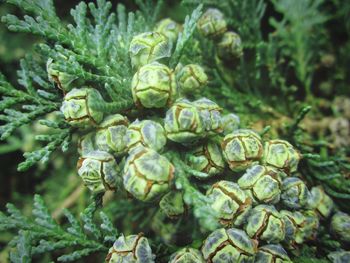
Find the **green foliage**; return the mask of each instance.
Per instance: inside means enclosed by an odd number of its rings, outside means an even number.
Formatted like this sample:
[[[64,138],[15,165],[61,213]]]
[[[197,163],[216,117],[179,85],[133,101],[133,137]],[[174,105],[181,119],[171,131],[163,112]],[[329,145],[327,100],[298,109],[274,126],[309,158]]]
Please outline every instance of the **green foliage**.
[[[26,217],[12,204],[7,204],[7,214],[0,212],[0,231],[6,231],[19,230],[18,236],[15,236],[10,243],[11,247],[17,245],[13,253],[11,253],[11,260],[15,262],[31,262],[31,257],[44,253],[67,248],[74,247],[75,251],[71,253],[61,255],[57,260],[62,262],[73,261],[92,253],[101,251],[106,252],[111,244],[117,237],[117,233],[108,217],[102,212],[100,212],[101,224],[97,226],[94,222],[93,216],[97,206],[93,203],[88,207],[80,215],[81,222],[77,219],[67,210],[63,211],[69,223],[68,227],[64,228],[56,223],[52,218],[42,199],[39,195],[35,195],[34,199],[33,218]]]
[[[174,52],[172,56],[169,64],[171,67],[175,67],[178,63],[182,55],[184,49],[188,43],[192,36],[196,27],[196,24],[202,13],[201,11],[203,7],[202,5],[199,5],[193,12],[190,17],[188,16],[187,15],[185,19],[183,32],[179,35],[175,48]]]
[[[18,243],[16,247],[16,251],[11,253],[10,256],[11,261],[17,263],[27,263],[31,262],[31,248],[32,250],[31,244],[31,240],[29,231],[20,231],[19,234]]]
[[[315,184],[321,184],[329,195],[335,198],[339,199],[339,206],[349,211],[349,207],[342,202],[350,199],[350,181],[345,177],[350,171],[350,162],[346,158],[342,152],[331,156],[329,153],[322,150],[322,146],[326,146],[325,142],[318,142],[312,143],[310,138],[305,133],[299,125],[311,109],[312,108],[308,106],[301,109],[294,122],[290,125],[289,130],[288,139],[293,142],[304,155],[304,162],[301,167],[301,171],[306,179]]]
[[[23,20],[12,15],[4,16],[2,19],[8,26],[10,30],[18,32],[28,32],[39,35],[56,43],[53,47],[43,44],[39,45],[39,52],[46,57],[50,57],[57,62],[57,70],[70,74],[83,79],[88,82],[93,82],[102,85],[98,88],[103,90],[112,104],[107,104],[115,110],[126,107],[127,101],[131,102],[131,95],[129,89],[132,73],[128,53],[129,44],[133,35],[146,29],[147,24],[141,14],[127,13],[124,6],[120,5],[117,8],[118,20],[116,24],[116,14],[110,11],[112,3],[101,0],[96,5],[93,3],[86,4],[82,2],[75,7],[71,12],[75,25],[70,24],[65,28],[62,22],[57,16],[52,1],[9,1],[28,12],[33,14],[36,18],[26,15]],[[100,102],[96,102],[97,108]],[[105,86],[100,84],[105,82]]]
[[[39,44],[38,51],[41,56],[53,58],[58,71],[67,73],[85,80],[87,84],[97,84],[97,88],[101,89],[108,101],[93,100],[93,108],[106,112],[117,112],[128,108],[133,104],[129,87],[131,82],[132,74],[128,53],[128,49],[132,36],[147,29],[148,25],[141,14],[127,13],[124,6],[118,5],[117,11],[118,17],[118,23],[116,23],[116,14],[110,11],[112,3],[102,0],[88,5],[83,2],[77,5],[71,12],[75,25],[70,24],[66,28],[57,15],[52,1],[7,1],[10,3],[16,5],[34,16],[25,15],[23,20],[13,15],[6,15],[2,19],[8,26],[11,31],[33,33],[56,43],[54,47],[44,44]],[[4,76],[0,74],[0,92],[4,97],[0,104],[0,111],[5,112],[0,118],[7,123],[0,128],[1,139],[7,139],[18,127],[32,122],[37,119],[43,119],[46,114],[59,109],[62,97],[52,84],[47,81],[47,74],[42,68],[43,61],[37,61],[29,55],[21,64],[21,69],[18,73],[20,85],[24,87],[23,91],[18,89],[7,82]],[[37,139],[49,143],[45,147],[32,153],[25,153],[26,161],[20,164],[18,168],[21,172],[27,169],[39,161],[47,162],[50,154],[61,146],[63,151],[67,150],[72,132],[62,120],[55,123],[44,121],[43,124],[61,131],[49,136],[38,136]],[[150,0],[146,4],[140,1],[138,3],[146,8],[144,12],[149,11]],[[22,111],[17,109],[22,103]],[[10,109],[16,106],[16,109]]]
[[[266,3],[262,0],[250,0],[244,1],[234,0],[222,1],[218,2],[214,0],[207,0],[203,1],[199,0],[183,0],[182,2],[185,4],[197,5],[201,3],[208,7],[213,6],[217,6],[225,14],[228,24],[233,30],[238,32],[243,39],[244,47],[253,47],[262,40],[262,36],[260,28],[260,24],[266,9]]]
[[[283,50],[284,55],[291,58],[291,66],[294,67],[297,78],[302,82],[309,100],[312,95],[311,88],[316,62],[319,56],[318,52],[322,46],[323,34],[321,25],[327,21],[328,17],[319,10],[324,1],[320,0],[295,1],[291,0],[283,0],[281,1],[272,1],[277,11],[283,14],[283,18],[281,22],[273,18],[270,19],[270,23],[276,30],[275,34],[278,39],[278,44],[280,49]]]
[[[1,73],[0,78],[0,93],[4,96],[0,103],[0,109],[4,114],[0,114],[0,118],[5,124],[0,127],[1,139],[7,139],[18,128],[26,124],[30,124],[35,120],[39,118],[44,118],[46,114],[56,111],[59,108],[61,97],[53,86],[48,83],[45,72],[37,61],[31,56],[27,56],[25,60],[21,60],[21,70],[18,71],[18,82],[24,89],[19,89],[11,85]],[[47,162],[51,153],[62,145],[63,152],[67,149],[70,139],[70,132],[68,127],[62,119],[58,119],[54,122],[47,120],[43,120],[41,124],[59,131],[51,135],[46,135],[38,136],[37,140],[43,141],[49,143],[43,148],[29,153],[25,153],[24,156],[26,159],[23,163],[19,164],[18,170],[23,171],[27,169],[39,161]]]
[[[182,3],[186,5],[195,5],[202,4],[206,7],[216,6],[224,13],[227,20],[228,25],[235,31],[239,33],[243,40],[244,47],[253,47],[262,40],[262,36],[260,28],[261,21],[264,15],[266,8],[266,3],[262,0],[251,0],[243,1],[234,0],[222,1],[218,2],[214,0],[183,0]]]
[[[170,171],[169,184],[170,191],[178,191],[183,199],[185,211],[179,220],[166,218],[158,225],[155,219],[159,211],[158,203],[141,203],[129,198],[132,193],[119,189],[113,195],[109,192],[104,196],[103,209],[98,219],[95,215],[103,194],[94,197],[99,204],[93,203],[85,209],[88,196],[76,180],[71,180],[71,175],[77,177],[73,166],[77,158],[74,147],[78,138],[96,129],[79,130],[70,126],[59,112],[65,93],[47,74],[45,63],[52,58],[52,70],[79,79],[74,88],[90,87],[98,90],[102,97],[90,96],[91,109],[108,115],[118,113],[125,115],[131,121],[149,119],[164,124],[165,109],[151,109],[141,110],[135,107],[131,91],[131,82],[135,72],[131,65],[129,47],[134,35],[151,31],[166,9],[177,10],[171,1],[134,0],[139,11],[127,12],[124,5],[118,4],[114,11],[112,3],[105,0],[82,2],[71,9],[68,23],[57,15],[53,0],[6,0],[23,11],[24,17],[7,14],[1,18],[11,31],[39,36],[42,41],[36,45],[34,51],[21,60],[18,74],[18,85],[13,85],[0,72],[0,122],[0,136],[6,143],[0,146],[0,154],[25,148],[21,144],[23,134],[33,133],[36,141],[24,155],[25,159],[17,168],[22,172],[40,162],[46,164],[47,170],[39,166],[36,172],[40,181],[35,190],[43,193],[51,208],[72,206],[72,212],[64,211],[63,225],[55,222],[62,216],[57,208],[51,216],[40,195],[35,195],[33,217],[24,216],[14,205],[8,204],[6,213],[0,212],[0,230],[6,234],[1,241],[5,242],[10,234],[16,234],[6,249],[10,251],[10,260],[14,262],[30,262],[45,254],[45,259],[57,254],[57,261],[76,261],[96,253],[106,253],[119,234],[113,227],[114,223],[125,235],[143,232],[149,237],[153,252],[157,254],[157,262],[167,262],[169,255],[185,245],[199,248],[208,233],[218,228],[218,216],[211,208],[211,200],[204,194],[212,184],[220,180],[237,181],[240,175],[226,167],[222,173],[204,180],[208,175],[191,167],[184,157],[193,145],[180,145],[169,141],[164,149],[159,149],[159,154],[166,156],[176,169]],[[192,94],[194,99],[205,96],[218,103],[225,113],[234,112],[238,114],[243,128],[252,127],[267,141],[272,137],[284,138],[297,147],[303,157],[298,170],[308,186],[321,185],[334,200],[338,209],[349,212],[350,189],[348,148],[334,148],[327,140],[327,127],[319,133],[309,134],[304,129],[310,119],[317,121],[325,117],[332,119],[337,115],[331,113],[332,102],[326,99],[324,104],[319,95],[319,83],[327,79],[332,93],[348,95],[348,67],[350,48],[348,38],[342,43],[332,40],[333,29],[328,21],[342,21],[349,37],[348,13],[350,5],[341,1],[307,0],[302,1],[284,0],[241,0],[182,0],[182,11],[188,7],[178,39],[173,44],[170,57],[161,60],[174,76],[183,65],[198,63],[208,77],[208,83],[201,94]],[[207,7],[214,7],[223,12],[230,31],[237,32],[242,39],[243,57],[231,60],[220,59],[217,48],[221,39],[207,39],[196,29],[197,22]],[[323,263],[328,252],[338,250],[343,246],[326,230],[328,221],[323,220],[317,238],[304,244],[292,258],[296,262],[308,262]],[[329,53],[339,62],[323,76],[322,56]],[[125,158],[116,155],[110,160],[123,170]],[[46,127],[47,131],[37,131],[32,127],[36,122]],[[218,144],[222,143],[222,133],[212,138]],[[146,177],[143,191],[153,182]],[[49,159],[57,149],[62,149],[53,158]],[[78,219],[72,214],[83,211]],[[333,15],[330,11],[331,7],[337,9]],[[206,138],[201,138],[200,143],[207,143]],[[151,225],[155,221],[159,230]]]

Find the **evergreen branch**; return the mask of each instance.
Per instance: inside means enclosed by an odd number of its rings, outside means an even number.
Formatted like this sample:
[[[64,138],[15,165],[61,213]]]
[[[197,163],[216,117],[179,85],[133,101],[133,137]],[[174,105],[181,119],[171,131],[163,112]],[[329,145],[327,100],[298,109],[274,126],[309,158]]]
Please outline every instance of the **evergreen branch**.
[[[31,242],[30,232],[28,231],[21,231],[23,230],[19,231],[19,235],[18,242],[16,247],[16,251],[10,253],[10,258],[11,262],[18,263],[30,263],[31,261],[31,255],[32,251]]]
[[[16,1],[9,1],[8,2],[16,5],[20,8],[22,8],[27,11],[30,11],[25,7],[32,5],[33,7],[32,11],[36,13],[36,18],[30,17],[32,16],[25,15],[22,20],[15,16],[10,14],[2,17],[1,21],[8,25],[9,30],[16,32],[32,33],[32,34],[41,36],[54,41],[57,41],[64,44],[72,45],[71,39],[73,36],[62,26],[62,22],[56,16],[52,16],[52,13],[44,11],[37,7],[35,3],[39,1],[24,0]],[[52,2],[46,0],[41,2]]]
[[[309,100],[311,99],[311,85],[313,73],[315,69],[314,67],[318,54],[315,50],[320,50],[322,42],[321,40],[320,26],[328,20],[328,17],[320,11],[320,8],[324,1],[325,0],[310,0],[302,1],[284,0],[280,1],[272,0],[273,4],[278,12],[282,13],[284,17],[282,21],[278,21],[273,18],[270,19],[270,23],[276,30],[276,34],[279,40],[279,46],[285,55],[291,58],[298,78],[303,84]]]
[[[44,147],[39,149],[32,152],[25,152],[23,156],[24,156],[26,160],[19,164],[18,167],[18,171],[24,171],[28,169],[35,164],[40,161],[44,163],[48,162],[49,158],[49,157],[55,150],[61,146],[62,146],[62,150],[65,151],[67,147],[68,146],[63,146],[68,143],[69,143],[71,133],[71,129],[64,129],[66,130],[61,130],[60,133],[52,135],[38,136],[35,138],[40,141],[45,141],[50,142]]]
[[[308,112],[309,113],[311,111],[312,107],[310,106],[304,106],[299,112],[296,118],[296,119],[289,129],[289,135],[287,136],[291,137],[294,136],[299,127],[300,122],[304,119]]]
[[[35,195],[34,200],[34,207],[33,212],[34,220],[23,216],[20,211],[10,204],[7,205],[7,215],[0,211],[0,230],[3,231],[19,230],[19,235],[12,240],[10,244],[17,244],[17,249],[11,254],[11,258],[16,262],[29,262],[34,255],[65,249],[74,248],[74,252],[69,252],[58,257],[57,260],[62,262],[73,261],[89,255],[94,252],[106,252],[111,244],[111,239],[116,240],[116,232],[113,228],[111,223],[105,214],[101,214],[102,223],[101,228],[104,233],[108,233],[109,237],[108,239],[97,238],[95,235],[90,235],[82,230],[80,226],[80,222],[70,213],[65,210],[65,214],[69,222],[70,226],[66,229],[59,225],[53,220],[46,207],[42,199],[39,195]],[[96,209],[93,202],[79,217],[85,222],[82,226],[90,232],[100,231],[98,226],[93,222],[93,216]]]
[[[153,2],[153,0],[136,0],[135,2],[139,7],[143,15],[146,19],[149,29],[152,29],[159,15],[161,8],[163,4],[163,0],[157,0],[155,5]]]
[[[198,6],[199,4],[203,4],[205,7],[210,6],[215,6],[223,9],[228,8],[228,1],[224,1],[208,0],[182,0],[181,3],[181,4],[185,5]]]
[[[169,64],[171,68],[175,68],[175,67],[178,63],[180,60],[185,47],[188,43],[192,36],[196,28],[197,22],[200,17],[202,13],[202,11],[203,5],[199,5],[192,13],[190,17],[187,15],[185,19],[183,32],[180,33],[178,38],[174,52],[170,60]]]
[[[43,114],[49,113],[57,109],[56,105],[51,105],[53,106],[39,106],[35,108],[35,110],[28,113],[27,112],[23,113],[16,111],[16,116],[11,116],[11,110],[4,110],[5,115],[0,115],[0,119],[8,123],[0,127],[0,132],[2,141],[3,140],[7,138],[11,135],[14,130],[25,124],[31,123],[32,122],[39,117],[45,115]]]
[[[225,18],[228,24],[233,30],[238,32],[243,40],[244,47],[254,48],[258,42],[262,40],[261,30],[260,26],[261,22],[266,10],[266,2],[263,0],[247,0],[243,1],[235,0],[222,1],[210,0],[182,0],[182,4],[187,5],[195,6],[201,4],[205,7],[215,7],[219,8],[221,12],[225,13]]]

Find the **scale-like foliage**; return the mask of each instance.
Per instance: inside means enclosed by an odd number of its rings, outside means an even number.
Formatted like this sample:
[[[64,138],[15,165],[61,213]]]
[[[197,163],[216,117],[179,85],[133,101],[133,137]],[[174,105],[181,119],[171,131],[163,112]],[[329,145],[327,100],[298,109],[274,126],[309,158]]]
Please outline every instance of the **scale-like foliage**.
[[[283,0],[281,1],[272,1],[277,11],[283,14],[283,18],[280,22],[273,18],[270,19],[270,23],[276,30],[276,34],[280,48],[284,54],[292,59],[292,65],[295,69],[297,77],[303,84],[309,100],[312,95],[311,92],[311,88],[316,61],[319,55],[318,53],[322,44],[322,40],[324,39],[320,25],[321,25],[327,21],[328,17],[319,10],[324,1],[320,0],[295,1],[291,0]]]
[[[300,1],[284,0],[278,1],[248,0],[244,1],[182,0],[182,4],[193,7],[193,11],[187,15],[179,29],[177,40],[172,43],[171,54],[159,61],[170,68],[169,72],[176,75],[185,65],[197,63],[203,68],[208,80],[200,94],[189,94],[195,98],[205,96],[216,101],[225,112],[236,112],[241,120],[241,127],[254,127],[261,136],[263,142],[268,142],[268,137],[285,138],[300,150],[303,159],[299,167],[300,176],[308,182],[308,187],[320,184],[334,200],[350,200],[348,173],[350,168],[345,149],[336,153],[327,143],[307,134],[301,127],[311,107],[304,107],[299,114],[295,110],[304,106],[305,98],[307,103],[317,107],[310,87],[316,82],[315,73],[319,68],[318,60],[327,47],[324,43],[328,37],[324,23],[330,18],[322,8],[327,3],[323,0],[310,0]],[[129,48],[132,38],[138,34],[154,30],[165,0],[134,0],[140,11],[127,12],[124,5],[118,4],[114,12],[112,2],[104,0],[78,3],[71,11],[71,24],[67,25],[57,14],[52,0],[6,0],[24,11],[24,16],[5,15],[2,19],[11,31],[29,33],[40,36],[42,40],[36,47],[35,52],[21,61],[21,69],[18,73],[19,86],[12,85],[0,74],[0,92],[3,96],[0,102],[0,120],[4,123],[0,128],[1,137],[9,142],[11,147],[18,147],[19,141],[13,140],[23,125],[39,123],[49,128],[50,132],[34,136],[38,143],[36,151],[24,153],[26,160],[19,165],[18,169],[24,171],[39,161],[47,162],[51,154],[59,148],[66,152],[71,141],[95,129],[81,130],[70,126],[59,112],[66,90],[60,90],[51,82],[45,66],[48,59],[53,61],[52,70],[72,76],[80,81],[76,88],[87,86],[98,90],[103,98],[91,97],[91,109],[108,114],[121,113],[131,120],[150,118],[163,124],[164,110],[147,109],[141,110],[135,106],[131,93],[131,82],[136,70],[131,65]],[[110,192],[104,196],[105,213],[101,212],[99,220],[93,216],[97,208],[95,203],[86,208],[78,220],[65,209],[64,214],[67,225],[61,226],[54,221],[61,216],[56,210],[51,216],[39,195],[35,196],[33,218],[25,216],[10,203],[7,207],[7,213],[0,213],[0,231],[18,233],[9,244],[11,248],[10,259],[14,262],[29,262],[42,254],[59,254],[58,261],[73,261],[98,252],[106,253],[119,233],[112,227],[114,223],[124,233],[144,232],[150,241],[153,253],[157,254],[156,262],[168,262],[170,254],[178,250],[178,245],[199,248],[208,233],[220,227],[217,213],[213,209],[213,200],[205,194],[211,184],[221,180],[236,182],[240,175],[223,167],[223,173],[207,179],[208,174],[192,168],[183,157],[190,147],[168,142],[165,149],[158,152],[168,158],[175,170],[169,169],[169,190],[181,192],[183,213],[179,219],[165,218],[159,225],[155,216],[163,212],[156,203],[143,203],[128,199],[124,191],[119,189],[110,202]],[[222,58],[219,51],[220,35],[212,38],[202,36],[197,28],[197,22],[207,7],[216,7],[223,13],[228,26],[228,31],[238,32],[242,40],[243,57]],[[326,262],[319,257],[340,248],[341,244],[321,225],[317,239],[302,246],[296,262]],[[63,206],[74,205],[73,210],[83,211],[86,196],[81,184],[73,183],[65,176],[66,183]],[[340,76],[332,76],[331,81],[346,82],[346,71],[336,70]],[[126,158],[115,155],[116,164],[122,171]],[[223,135],[219,130],[211,140],[219,145],[222,141]],[[345,45],[338,53],[345,55],[349,49]],[[101,203],[103,194],[99,192],[95,196]],[[344,211],[349,208],[340,202],[338,206]],[[345,17],[346,10],[338,13],[338,18]],[[269,20],[271,26],[266,29],[262,27]],[[198,143],[206,143],[206,134]],[[152,180],[147,179],[147,186],[152,185]],[[333,0],[333,5],[339,5],[338,0]],[[342,58],[342,64],[346,64],[346,58]]]
[[[93,100],[92,108],[106,112],[116,112],[129,108],[132,104],[130,88],[132,73],[128,51],[130,41],[134,35],[147,29],[150,23],[145,23],[145,17],[150,13],[150,0],[146,3],[139,2],[144,8],[144,16],[139,13],[127,13],[123,5],[118,5],[117,11],[118,21],[116,21],[116,14],[111,11],[112,4],[103,0],[98,0],[97,4],[80,2],[71,12],[75,25],[69,24],[66,28],[57,15],[52,0],[46,0],[38,1],[22,0],[20,1],[7,1],[21,8],[30,15],[25,15],[22,19],[12,15],[2,16],[2,21],[6,23],[11,31],[31,33],[40,36],[49,41],[53,41],[56,45],[39,44],[37,49],[41,56],[52,59],[56,62],[53,69],[84,79],[86,85],[92,84],[102,92],[107,101]],[[6,123],[0,128],[1,138],[6,139],[19,127],[39,119],[45,119],[45,114],[58,110],[63,96],[47,79],[47,74],[43,65],[46,61],[37,62],[34,58],[28,56],[21,64],[21,69],[18,73],[20,85],[24,87],[24,91],[19,89],[8,82],[3,75],[0,75],[0,92],[3,96],[0,106],[0,111],[4,112],[0,119]],[[22,171],[27,169],[39,161],[47,162],[50,154],[61,146],[63,151],[67,150],[72,132],[64,121],[60,120],[54,123],[43,121],[44,125],[60,130],[51,135],[37,136],[38,140],[48,142],[45,147],[34,152],[25,154],[26,161],[20,164],[18,169]],[[157,17],[155,11],[153,21]],[[162,4],[160,0],[157,9]],[[20,110],[18,105],[22,105]]]
[[[301,166],[301,170],[306,179],[314,183],[323,185],[327,193],[331,196],[339,199],[339,206],[344,207],[346,210],[350,210],[347,206],[343,204],[343,200],[350,200],[350,182],[347,178],[347,175],[350,171],[350,165],[349,160],[347,160],[343,153],[331,154],[318,153],[319,146],[328,145],[324,142],[321,142],[313,144],[302,129],[301,130],[300,124],[307,114],[311,109],[311,107],[303,107],[300,111],[296,119],[289,128],[289,133],[287,136],[290,141],[293,141],[304,154],[305,159],[303,165]]]
[[[11,260],[15,262],[31,262],[32,257],[48,252],[74,247],[75,251],[68,254],[63,254],[56,259],[63,262],[73,261],[95,252],[106,252],[111,244],[117,237],[117,233],[108,217],[102,212],[100,212],[101,224],[97,226],[93,218],[96,207],[94,203],[87,207],[80,216],[81,221],[77,220],[68,210],[63,211],[69,223],[68,227],[62,227],[53,220],[41,197],[37,194],[34,198],[33,218],[26,217],[12,204],[7,204],[7,214],[0,212],[0,231],[19,231],[17,237],[16,235],[9,244],[17,247],[11,255]]]
[[[27,169],[39,161],[47,162],[51,153],[61,146],[63,151],[67,150],[70,139],[70,128],[59,115],[55,122],[44,119],[47,114],[58,110],[60,106],[61,96],[55,88],[47,81],[47,77],[45,72],[40,65],[35,61],[33,57],[29,56],[21,61],[21,68],[18,72],[19,83],[22,87],[22,89],[15,87],[6,80],[4,76],[0,73],[0,93],[4,96],[0,103],[0,111],[4,113],[0,115],[0,119],[6,124],[0,126],[1,139],[6,139],[13,134],[16,129],[26,124],[30,124],[39,118],[43,119],[42,124],[55,130],[54,134],[38,136],[37,139],[41,141],[47,142],[47,145],[41,149],[24,154],[26,160],[19,165],[18,169],[22,171]]]

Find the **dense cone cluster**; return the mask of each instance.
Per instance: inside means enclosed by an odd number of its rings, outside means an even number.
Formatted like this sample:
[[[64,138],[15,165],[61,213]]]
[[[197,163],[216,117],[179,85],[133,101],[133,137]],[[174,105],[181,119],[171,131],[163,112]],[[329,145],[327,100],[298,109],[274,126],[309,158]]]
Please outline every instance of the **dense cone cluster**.
[[[182,189],[176,184],[178,171],[185,167],[191,182],[207,183],[205,195],[216,218],[219,228],[206,236],[201,247],[184,247],[172,255],[169,262],[290,262],[288,254],[304,242],[316,237],[320,220],[328,219],[333,211],[333,202],[320,186],[310,190],[297,172],[301,154],[287,141],[278,139],[264,140],[256,131],[239,128],[239,117],[232,113],[223,115],[221,107],[207,98],[188,99],[199,92],[209,83],[205,68],[198,64],[180,65],[175,69],[167,66],[167,59],[182,27],[168,18],[158,23],[154,32],[147,32],[134,36],[129,49],[130,60],[134,70],[130,89],[136,109],[141,114],[109,115],[95,110],[90,106],[91,100],[102,97],[96,89],[90,88],[68,89],[61,110],[68,122],[86,133],[79,142],[79,151],[78,172],[87,187],[95,193],[121,188],[140,201],[159,203],[160,208],[154,222],[160,218],[169,218],[174,221],[187,216],[192,210],[183,197]],[[216,43],[218,58],[239,59],[242,55],[241,40],[235,32],[227,32],[227,24],[223,15],[219,10],[211,8],[206,11],[197,23],[198,31]],[[115,243],[107,256],[107,262],[155,262],[147,238],[140,235],[125,236],[121,236]],[[332,232],[342,240],[349,242],[349,216],[343,213],[336,213],[331,221]],[[163,236],[175,233],[176,229],[159,223],[156,227]],[[59,81],[61,86],[72,82],[63,80],[69,77],[50,71],[53,80]],[[171,160],[176,154],[177,162]],[[162,236],[168,243],[172,240]]]

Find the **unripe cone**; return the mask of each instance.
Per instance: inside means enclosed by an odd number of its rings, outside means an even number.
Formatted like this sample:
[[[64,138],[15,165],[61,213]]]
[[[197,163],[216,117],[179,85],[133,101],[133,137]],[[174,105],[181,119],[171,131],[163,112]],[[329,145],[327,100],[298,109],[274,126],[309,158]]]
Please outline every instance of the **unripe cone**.
[[[56,83],[59,89],[60,89],[64,92],[68,92],[73,89],[74,85],[81,85],[81,81],[77,81],[80,80],[76,76],[63,72],[53,69],[55,62],[50,57],[47,62],[46,67],[48,75],[49,80],[52,82]]]
[[[198,29],[203,35],[208,37],[215,38],[223,34],[227,29],[227,24],[225,20],[224,16],[222,12],[215,8],[209,8],[201,17],[198,21],[197,26]]]
[[[156,151],[161,151],[164,147],[166,143],[166,136],[165,131],[161,124],[150,120],[146,120],[140,121],[137,119],[129,126],[127,131],[126,136],[127,147],[129,151],[139,146],[142,146],[150,148]]]
[[[285,224],[286,233],[284,242],[289,246],[292,247],[296,245],[294,244],[300,244],[304,242],[304,237],[302,231],[303,228],[306,224],[306,219],[304,215],[301,212],[297,211],[282,210],[280,213]]]
[[[259,248],[256,257],[255,262],[264,263],[292,263],[287,253],[281,245],[277,244],[269,244],[271,245],[266,245]]]
[[[204,123],[199,110],[194,104],[189,101],[185,99],[178,100],[167,112],[164,123],[165,123],[165,128],[167,135],[168,139],[172,140],[172,141],[184,144],[189,144],[193,143],[197,141],[205,136],[205,130]]]
[[[198,179],[203,179],[208,178],[214,175],[219,174],[224,170],[225,166],[220,146],[216,143],[212,141],[208,141],[207,143],[203,143],[194,149],[189,152],[188,160],[188,164],[194,169],[208,175],[205,178],[201,177]]]
[[[91,151],[84,156],[80,158],[77,165],[78,173],[83,180],[85,185],[92,191],[96,193],[102,192],[106,190],[115,190],[115,184],[118,178],[119,170],[120,170],[113,156],[106,152],[100,151]]]
[[[97,147],[95,145],[95,134],[94,132],[90,132],[90,133],[84,135],[79,138],[78,143],[78,152],[80,156],[83,156],[87,154],[92,151],[95,151]]]
[[[174,166],[165,157],[160,155],[155,151],[151,149],[140,146],[131,151],[124,167],[123,181],[125,189],[136,198],[142,201],[151,201],[163,195],[168,189],[174,174]]]
[[[171,41],[169,41],[167,37],[162,34],[158,32],[147,32],[134,36],[130,44],[129,50],[131,61],[133,68],[137,69],[145,65],[159,60],[163,58],[170,57],[171,53],[172,46]]]
[[[233,225],[238,226],[242,224],[245,220],[251,208],[252,201],[250,197],[245,194],[243,190],[241,190],[237,184],[229,181],[220,181],[215,184],[208,190],[207,195],[212,201],[211,207],[215,212],[219,220],[220,224],[227,226],[231,226]]]
[[[196,249],[190,248],[184,248],[180,250],[171,255],[170,258],[169,263],[205,263],[204,259],[200,251]]]
[[[253,263],[255,254],[257,251],[256,243],[251,239],[247,235],[244,231],[235,228],[227,229],[222,228],[216,230],[209,235],[204,242],[201,250],[204,258],[206,262],[215,263],[240,262],[249,262]]]
[[[254,203],[261,203],[274,204],[279,202],[281,193],[282,183],[279,171],[271,167],[259,165],[255,165],[250,168],[248,168],[246,172],[238,181],[239,186],[244,190],[246,190],[253,199]]]
[[[170,106],[177,97],[177,86],[176,82],[175,77],[172,71],[166,66],[157,62],[153,62],[152,64],[148,64],[143,66],[137,71],[132,80],[132,87],[131,87],[133,99],[137,107],[152,108],[162,108],[166,106]]]
[[[283,180],[282,188],[282,192],[281,196],[282,202],[286,207],[293,209],[299,209],[307,207],[309,201],[310,195],[310,193],[305,183],[300,179],[296,177],[289,177]]]
[[[273,166],[279,169],[283,169],[287,173],[292,173],[297,171],[298,164],[301,157],[300,153],[288,142],[284,140],[270,140],[265,143],[264,148],[263,163]]]
[[[260,136],[252,130],[245,129],[241,129],[233,132],[225,136],[222,145],[223,154],[225,159],[229,165],[230,169],[234,171],[241,171],[249,167],[254,163],[259,161],[262,156],[263,152],[263,148]]]
[[[307,210],[302,212],[306,220],[305,219],[305,223],[303,226],[301,230],[301,234],[304,241],[315,239],[316,237],[319,226],[319,218],[317,214],[314,210]]]
[[[107,151],[117,156],[123,155],[126,151],[126,143],[125,136],[129,122],[127,118],[119,114],[115,114],[107,117],[103,121],[99,126],[98,130],[95,137],[96,144],[99,150]]]
[[[67,122],[71,125],[75,127],[85,128],[97,126],[101,122],[103,118],[103,113],[92,109],[90,104],[91,94],[94,98],[98,98],[102,100],[100,93],[96,90],[91,88],[84,88],[78,89],[74,88],[69,92],[65,95],[64,100],[60,109],[64,116]]]
[[[240,125],[240,118],[236,115],[232,113],[222,116],[221,120],[221,124],[223,129],[223,134],[226,135],[235,131],[236,130],[238,130]]]
[[[241,39],[239,35],[237,33],[233,32],[225,32],[221,40],[218,44],[217,51],[218,49],[218,55],[221,59],[228,60],[232,58],[238,59],[239,58],[243,55],[243,51]]]
[[[327,195],[322,187],[323,186],[312,187],[309,202],[309,207],[312,209],[316,209],[316,210],[323,218],[327,218],[331,213],[333,209],[334,205],[333,200]]]
[[[182,30],[182,26],[171,19],[170,18],[166,18],[164,19],[163,19],[156,24],[154,31],[162,34],[168,38],[170,40],[168,41],[175,42],[177,39],[179,34]]]
[[[208,80],[208,76],[206,74],[204,70],[200,65],[194,64],[189,64],[181,68],[178,74],[176,74],[176,78],[179,85],[179,87],[182,93],[186,95],[192,95],[200,92],[206,85]]]
[[[174,219],[179,217],[185,213],[186,208],[183,200],[183,196],[182,192],[176,191],[178,192],[172,191],[163,196],[159,203],[160,208],[163,213],[168,217]]]
[[[155,263],[154,259],[155,257],[152,253],[151,248],[148,242],[147,238],[143,237],[143,233],[137,235],[123,236],[123,235],[116,240],[113,245],[110,249],[106,259],[107,263],[119,263],[123,262],[132,263]]]
[[[350,251],[338,251],[330,253],[327,256],[329,260],[330,259],[332,263],[346,263],[350,262]]]
[[[333,215],[331,222],[331,230],[333,234],[341,240],[350,243],[350,217],[348,214],[341,212],[337,212],[337,213]]]
[[[270,243],[278,243],[285,239],[285,226],[280,213],[273,206],[263,205],[258,205],[252,209],[249,216],[247,220],[247,224],[245,225],[245,229],[248,235],[252,238],[266,241]]]
[[[205,131],[206,131],[208,135],[214,135],[222,132],[223,131],[221,121],[221,114],[222,108],[221,108],[214,102],[206,98],[202,98],[193,102],[193,103],[199,110],[204,123]]]

